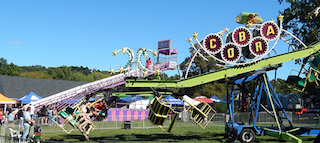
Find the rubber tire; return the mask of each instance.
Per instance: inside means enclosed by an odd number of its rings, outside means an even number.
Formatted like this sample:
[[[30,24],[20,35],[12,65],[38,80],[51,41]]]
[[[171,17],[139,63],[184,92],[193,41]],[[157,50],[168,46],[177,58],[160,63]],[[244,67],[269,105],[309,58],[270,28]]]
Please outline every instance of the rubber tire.
[[[250,143],[250,142],[254,142],[256,137],[255,138],[255,133],[250,129],[243,129],[240,134],[239,139],[241,142]]]
[[[232,129],[230,132],[226,129],[225,130],[225,134],[226,142],[231,143],[233,143],[237,138],[237,134],[236,130]]]

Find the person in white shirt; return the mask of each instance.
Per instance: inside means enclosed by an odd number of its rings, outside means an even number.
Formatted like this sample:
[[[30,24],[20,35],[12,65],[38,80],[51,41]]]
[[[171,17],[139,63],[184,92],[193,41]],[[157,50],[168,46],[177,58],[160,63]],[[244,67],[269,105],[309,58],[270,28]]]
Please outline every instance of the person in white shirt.
[[[31,113],[31,107],[27,107],[27,110],[24,114],[24,121],[23,126],[24,124],[24,131],[22,137],[22,138],[24,141],[29,133],[30,129],[30,127],[31,125],[29,124],[35,124],[35,121],[32,119],[30,113],[31,115],[30,111]],[[27,138],[30,138],[30,134],[29,137]]]

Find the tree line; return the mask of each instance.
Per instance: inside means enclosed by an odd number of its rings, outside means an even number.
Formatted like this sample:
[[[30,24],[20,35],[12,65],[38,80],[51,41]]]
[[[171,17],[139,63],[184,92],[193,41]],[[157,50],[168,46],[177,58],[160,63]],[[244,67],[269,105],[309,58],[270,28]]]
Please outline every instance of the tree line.
[[[73,66],[69,66],[51,67],[45,68],[47,67],[39,65],[25,66],[20,66],[16,65],[13,63],[8,64],[6,58],[5,60],[2,56],[0,59],[0,75],[15,76],[28,77],[33,78],[54,79],[61,80],[78,81],[87,82],[91,82],[99,79],[96,75],[97,74],[100,78],[105,78],[110,76],[110,74],[106,71],[96,71],[96,74],[90,69],[87,67],[79,66],[81,67]]]

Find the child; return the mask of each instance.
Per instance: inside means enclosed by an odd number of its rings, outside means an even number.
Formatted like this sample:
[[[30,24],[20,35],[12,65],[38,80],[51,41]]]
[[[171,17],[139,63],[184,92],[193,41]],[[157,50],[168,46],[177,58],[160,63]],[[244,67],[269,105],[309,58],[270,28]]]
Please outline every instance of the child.
[[[151,64],[151,59],[149,57],[146,61],[146,66],[148,69]]]
[[[60,126],[62,127],[66,127],[64,126],[71,121],[72,121],[74,116],[71,114],[69,115],[68,115],[64,121]]]
[[[92,124],[92,123],[89,118],[92,116],[96,115],[98,114],[94,113],[94,109],[92,108],[91,108],[89,113],[85,116],[83,117],[85,118],[83,123],[80,125],[79,124],[79,128],[83,133],[85,130],[85,128],[88,124],[89,128],[84,134],[88,139],[88,134],[89,134],[93,127],[91,124]]]
[[[11,126],[13,125],[14,118],[15,114],[16,113],[12,112],[9,114],[8,123],[8,125]]]

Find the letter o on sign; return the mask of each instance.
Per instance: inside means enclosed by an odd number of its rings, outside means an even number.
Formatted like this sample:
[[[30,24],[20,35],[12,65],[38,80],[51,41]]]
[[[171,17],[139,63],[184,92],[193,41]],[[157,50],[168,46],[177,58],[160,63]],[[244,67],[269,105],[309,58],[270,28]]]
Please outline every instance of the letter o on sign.
[[[221,52],[221,56],[224,61],[231,62],[237,62],[240,58],[241,49],[236,45],[232,43],[228,43],[222,48]]]
[[[221,49],[223,44],[222,39],[219,35],[215,34],[208,34],[204,39],[203,41],[203,45],[207,50],[210,54],[216,54],[216,53],[220,52]]]

